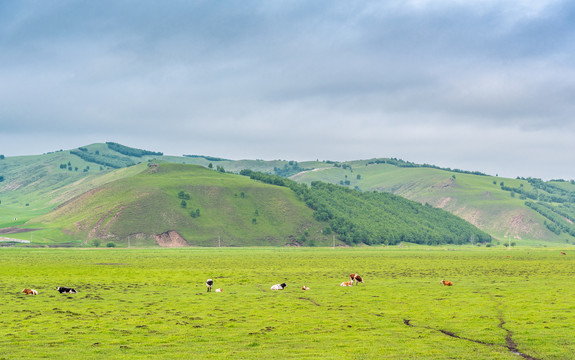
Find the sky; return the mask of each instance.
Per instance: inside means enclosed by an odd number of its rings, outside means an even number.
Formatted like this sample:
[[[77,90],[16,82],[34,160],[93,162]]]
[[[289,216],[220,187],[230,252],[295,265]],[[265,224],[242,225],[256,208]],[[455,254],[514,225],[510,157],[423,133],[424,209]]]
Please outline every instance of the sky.
[[[198,154],[234,159],[335,160],[340,161],[389,157],[508,177],[536,177],[544,179],[575,179],[575,2],[568,0],[476,0],[300,1],[240,0],[236,1],[58,0],[0,0],[0,154],[7,156],[32,155],[110,141],[171,155]]]

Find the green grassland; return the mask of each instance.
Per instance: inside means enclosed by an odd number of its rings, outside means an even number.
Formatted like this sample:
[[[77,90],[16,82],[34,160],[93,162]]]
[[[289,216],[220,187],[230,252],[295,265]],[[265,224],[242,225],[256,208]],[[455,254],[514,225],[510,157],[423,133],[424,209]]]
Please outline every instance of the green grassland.
[[[0,357],[4,359],[39,358],[128,359],[151,358],[174,359],[247,358],[342,359],[519,359],[513,350],[535,359],[575,359],[575,287],[573,281],[575,262],[573,254],[561,255],[559,248],[502,250],[465,247],[450,248],[417,246],[409,248],[372,247],[368,248],[314,248],[56,249],[4,248],[0,253]],[[353,287],[339,287],[351,272],[361,273],[366,282]],[[211,277],[224,293],[207,293],[204,282]],[[78,289],[78,294],[58,294],[56,286],[70,286]],[[27,296],[18,292],[25,287],[38,289],[38,296]],[[283,291],[271,291],[269,286],[285,281],[289,286]],[[442,279],[452,280],[455,286],[445,287],[438,283]],[[301,285],[309,285],[310,291],[301,291]]]
[[[34,233],[35,244],[47,244],[67,241],[88,244],[94,239],[113,241],[121,245],[144,246],[156,244],[155,236],[170,231],[176,231],[191,244],[201,246],[251,246],[295,244],[318,245],[332,243],[332,237],[322,235],[323,224],[313,218],[312,211],[289,189],[260,183],[239,175],[225,174],[199,166],[165,163],[148,167],[144,163],[127,169],[139,168],[140,173],[108,182],[73,199],[46,215],[34,219],[25,225],[42,229]],[[193,217],[198,211],[200,215]]]

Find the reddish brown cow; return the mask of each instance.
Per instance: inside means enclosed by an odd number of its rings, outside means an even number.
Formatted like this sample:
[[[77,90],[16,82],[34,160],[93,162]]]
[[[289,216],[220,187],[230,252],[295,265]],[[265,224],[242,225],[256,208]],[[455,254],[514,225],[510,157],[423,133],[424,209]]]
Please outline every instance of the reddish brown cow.
[[[450,281],[445,280],[441,280],[441,284],[443,284],[445,286],[453,286],[453,283]]]
[[[38,295],[38,292],[37,291],[33,289],[28,289],[26,288],[21,291],[21,292],[26,294],[27,295]]]

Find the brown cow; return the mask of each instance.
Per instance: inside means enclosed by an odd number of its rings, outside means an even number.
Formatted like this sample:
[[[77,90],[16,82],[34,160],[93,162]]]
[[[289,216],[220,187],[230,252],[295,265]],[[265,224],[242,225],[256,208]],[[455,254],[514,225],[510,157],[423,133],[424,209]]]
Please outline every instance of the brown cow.
[[[441,280],[441,282],[439,282],[445,286],[453,286],[453,283],[450,281],[445,280]]]
[[[562,255],[566,255],[566,253],[565,252],[561,252]]]
[[[27,295],[38,295],[38,292],[36,290],[32,289],[30,289],[26,288],[21,291],[21,292],[26,294]]]

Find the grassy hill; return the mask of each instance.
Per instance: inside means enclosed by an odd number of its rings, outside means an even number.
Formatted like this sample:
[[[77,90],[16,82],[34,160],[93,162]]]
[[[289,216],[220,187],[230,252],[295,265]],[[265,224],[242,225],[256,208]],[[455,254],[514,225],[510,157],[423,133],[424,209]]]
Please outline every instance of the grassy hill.
[[[332,243],[332,238],[322,235],[323,224],[313,218],[313,212],[288,189],[260,183],[238,175],[226,174],[199,166],[163,163],[150,165],[140,164],[129,169],[140,170],[138,174],[112,181],[78,196],[45,215],[31,220],[27,226],[44,228],[34,234],[35,242],[53,243],[65,238],[67,242],[90,244],[95,238],[105,242],[110,241],[125,245],[153,245],[159,242],[167,246],[183,244],[182,239],[190,244],[204,246],[242,246],[281,245],[298,243],[324,245]]]
[[[22,224],[33,217],[44,214],[60,204],[95,187],[120,178],[130,176],[140,170],[131,166],[140,163],[145,163],[153,159],[169,159],[175,162],[174,158],[157,155],[129,156],[110,148],[108,144],[98,143],[70,150],[61,150],[40,155],[9,157],[0,160],[0,175],[3,180],[0,184],[0,227],[15,226]],[[83,157],[74,154],[86,154],[92,157]],[[181,162],[186,162],[186,158],[181,158]],[[119,167],[109,165],[118,164]]]
[[[430,167],[406,167],[385,163],[378,163],[372,160],[347,162],[342,166],[323,166],[294,175],[290,179],[310,184],[314,181],[320,181],[338,184],[364,191],[376,191],[389,192],[403,197],[446,210],[468,221],[504,242],[520,240],[524,242],[533,242],[550,241],[563,243],[568,242],[575,242],[575,237],[567,231],[552,231],[554,224],[550,215],[546,217],[525,204],[529,201],[543,205],[554,212],[563,210],[563,215],[557,215],[555,221],[562,223],[565,229],[571,228],[575,216],[573,203],[570,199],[575,192],[575,183],[563,181],[554,181],[544,183],[554,188],[563,189],[563,202],[549,201],[554,189],[535,188],[533,179],[513,179],[443,170]]]
[[[337,232],[339,238],[349,245],[362,244],[373,245],[378,244],[395,245],[405,241],[413,243],[430,245],[479,243],[490,244],[492,240],[491,236],[464,220],[446,211],[421,204],[386,192],[365,192],[319,181],[313,182],[310,187],[278,176],[243,169],[242,174],[261,181],[291,188],[309,207],[315,210],[314,217],[329,224],[329,228]]]
[[[322,181],[364,191],[389,192],[425,204],[446,210],[470,222],[503,242],[515,241],[532,244],[546,242],[575,243],[575,183],[571,181],[553,181],[543,182],[537,179],[509,179],[472,172],[439,168],[428,165],[419,165],[395,159],[374,159],[345,162],[319,161],[300,162],[283,160],[232,160],[200,155],[166,156],[159,152],[136,149],[113,143],[98,143],[70,150],[63,150],[36,156],[9,157],[0,159],[0,228],[23,225],[29,220],[47,213],[59,205],[86,192],[112,182],[137,175],[151,160],[177,164],[194,164],[235,173],[248,169],[287,177],[301,183],[310,184],[314,181]]]

